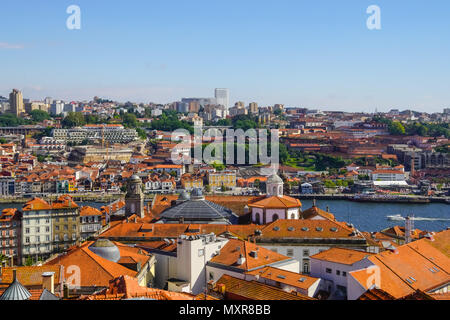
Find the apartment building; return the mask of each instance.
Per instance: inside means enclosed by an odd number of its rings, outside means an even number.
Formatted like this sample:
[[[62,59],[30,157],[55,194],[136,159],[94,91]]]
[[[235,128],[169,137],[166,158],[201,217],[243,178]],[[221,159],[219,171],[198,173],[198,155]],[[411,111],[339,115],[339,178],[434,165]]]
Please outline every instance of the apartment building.
[[[56,201],[51,204],[41,199],[36,198],[26,203],[22,211],[21,254],[22,262],[25,263],[26,259],[30,257],[36,260],[44,260],[55,252],[59,252],[75,244],[80,237],[79,224],[79,212],[78,205],[73,201],[71,197],[66,195],[61,197]]]
[[[121,125],[105,125],[87,125],[81,128],[63,129],[54,129],[52,135],[55,140],[74,143],[80,143],[85,140],[92,141],[101,141],[103,140],[109,143],[128,143],[138,139],[138,135],[135,129],[126,129]]]
[[[232,170],[227,171],[213,172],[208,173],[208,181],[209,185],[213,188],[219,188],[223,186],[225,187],[234,189],[236,186],[236,171]]]
[[[20,260],[20,245],[21,217],[21,213],[16,209],[4,209],[0,215],[0,254],[8,257],[8,256],[13,258],[14,263],[18,263]]]

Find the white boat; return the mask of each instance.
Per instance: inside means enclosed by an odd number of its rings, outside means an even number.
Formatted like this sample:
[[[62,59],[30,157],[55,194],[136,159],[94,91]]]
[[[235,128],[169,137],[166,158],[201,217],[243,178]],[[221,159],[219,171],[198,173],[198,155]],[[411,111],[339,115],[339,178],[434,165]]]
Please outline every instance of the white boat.
[[[387,219],[393,221],[404,221],[405,219],[404,217],[399,214],[397,215],[395,215],[387,216]]]

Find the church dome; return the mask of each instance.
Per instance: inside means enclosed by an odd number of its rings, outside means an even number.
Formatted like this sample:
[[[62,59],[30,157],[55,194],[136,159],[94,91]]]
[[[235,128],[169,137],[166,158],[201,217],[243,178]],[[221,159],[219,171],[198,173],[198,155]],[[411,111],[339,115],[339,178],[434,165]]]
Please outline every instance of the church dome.
[[[133,175],[130,177],[130,181],[135,182],[142,182],[141,178],[137,175]]]
[[[117,246],[109,240],[107,239],[98,239],[97,241],[90,246],[89,245],[89,250],[94,253],[103,258],[113,262],[116,262],[120,260],[120,252]]]
[[[272,175],[268,178],[266,183],[269,184],[274,184],[283,183],[283,180],[276,174],[274,174]]]

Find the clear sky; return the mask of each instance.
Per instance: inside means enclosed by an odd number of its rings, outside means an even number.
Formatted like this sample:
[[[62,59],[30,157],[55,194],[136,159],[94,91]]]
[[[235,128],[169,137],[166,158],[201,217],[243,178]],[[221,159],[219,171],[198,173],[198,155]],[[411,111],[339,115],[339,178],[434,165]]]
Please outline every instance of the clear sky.
[[[355,111],[386,111],[392,108],[438,111],[450,106],[450,1],[446,0],[307,0],[225,0],[137,0],[117,1],[95,0],[1,0],[0,5],[0,95],[6,96],[13,88],[22,89],[25,98],[42,99],[47,96],[67,100],[90,99],[94,96],[134,102],[171,102],[186,97],[213,97],[215,87],[231,89],[231,101],[258,102],[262,105],[281,103],[290,106]],[[66,29],[67,7],[73,3],[81,7],[81,30]],[[381,8],[381,30],[367,30],[367,7],[373,3]]]

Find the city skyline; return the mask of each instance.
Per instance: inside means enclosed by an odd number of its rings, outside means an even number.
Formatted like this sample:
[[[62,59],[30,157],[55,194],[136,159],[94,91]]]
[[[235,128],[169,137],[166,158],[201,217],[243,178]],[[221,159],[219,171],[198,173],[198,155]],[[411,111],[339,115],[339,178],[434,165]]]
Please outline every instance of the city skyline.
[[[137,1],[118,3],[76,1],[81,9],[81,30],[66,29],[67,7],[73,3],[66,1],[56,4],[36,4],[17,0],[14,5],[5,3],[0,18],[0,53],[3,77],[0,81],[0,95],[6,96],[14,88],[21,90],[25,98],[42,99],[47,96],[67,100],[89,100],[96,96],[121,101],[167,103],[179,100],[183,97],[212,97],[214,88],[229,88],[231,105],[236,101],[257,102],[261,105],[272,105],[280,103],[290,106],[327,110],[364,111],[388,111],[393,108],[437,112],[449,107],[448,76],[450,69],[448,59],[450,48],[447,41],[449,23],[445,14],[450,5],[444,1],[437,1],[434,6],[428,6],[425,2],[349,1],[339,4],[324,0],[321,6],[306,2],[286,1],[281,4],[272,2],[244,3],[230,2],[226,4],[197,1],[188,5],[183,3],[168,4]],[[381,9],[382,30],[370,30],[366,28],[367,6],[377,4]],[[7,14],[11,10],[20,11],[22,16],[20,20]]]

